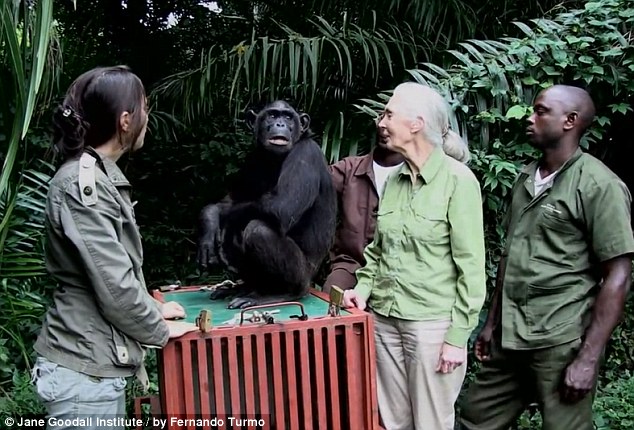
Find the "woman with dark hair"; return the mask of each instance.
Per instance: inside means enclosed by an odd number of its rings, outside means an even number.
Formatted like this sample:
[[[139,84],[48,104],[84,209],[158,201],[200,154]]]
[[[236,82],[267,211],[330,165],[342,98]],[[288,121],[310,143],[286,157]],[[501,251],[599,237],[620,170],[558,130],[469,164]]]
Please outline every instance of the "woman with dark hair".
[[[148,119],[145,91],[140,79],[123,66],[92,69],[78,77],[70,87],[62,104],[54,113],[55,148],[64,161],[50,183],[47,199],[46,218],[47,237],[45,255],[47,270],[59,284],[34,348],[38,355],[32,374],[36,390],[56,428],[78,428],[74,418],[84,419],[79,428],[97,427],[97,418],[112,418],[125,416],[125,378],[135,374],[147,387],[147,376],[143,364],[146,347],[163,347],[169,339],[196,329],[194,324],[167,320],[184,316],[184,308],[173,302],[162,304],[152,298],[146,288],[142,270],[143,257],[141,241],[130,196],[130,184],[115,162],[125,153],[138,150],[143,145]]]

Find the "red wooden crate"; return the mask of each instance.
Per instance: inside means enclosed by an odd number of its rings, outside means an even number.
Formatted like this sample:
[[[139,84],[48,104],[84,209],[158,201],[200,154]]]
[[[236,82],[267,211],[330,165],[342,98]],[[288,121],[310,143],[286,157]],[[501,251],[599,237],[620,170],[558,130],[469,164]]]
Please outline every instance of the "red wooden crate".
[[[349,308],[338,316],[320,315],[309,315],[307,320],[280,320],[270,324],[256,324],[229,326],[214,325],[208,332],[197,331],[170,341],[158,354],[161,409],[169,429],[195,429],[200,422],[194,420],[215,417],[223,420],[225,425],[214,427],[219,429],[332,430],[368,430],[379,429],[375,379],[375,352],[372,317],[367,313]],[[264,426],[232,426],[230,418],[238,419],[263,420]],[[169,300],[178,300],[178,295],[200,290],[200,287],[184,287],[169,293]],[[328,295],[311,289],[312,297],[328,302]],[[159,300],[166,299],[163,293],[155,290],[154,295]]]

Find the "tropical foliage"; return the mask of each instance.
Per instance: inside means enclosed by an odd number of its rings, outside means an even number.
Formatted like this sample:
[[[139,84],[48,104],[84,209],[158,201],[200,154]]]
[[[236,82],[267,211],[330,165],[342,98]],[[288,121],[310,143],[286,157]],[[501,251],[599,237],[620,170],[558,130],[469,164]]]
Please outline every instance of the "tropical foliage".
[[[0,373],[0,388],[8,393],[0,399],[0,412],[11,413],[42,413],[28,384],[33,340],[52,289],[42,258],[46,186],[56,164],[45,152],[50,140],[50,107],[79,73],[99,64],[127,63],[142,77],[150,93],[152,112],[145,150],[121,163],[135,190],[137,218],[143,232],[147,280],[150,287],[169,282],[195,283],[205,281],[194,265],[193,228],[198,210],[207,202],[224,196],[228,178],[241,164],[252,140],[240,122],[242,110],[275,98],[286,98],[311,115],[313,129],[321,135],[321,146],[329,161],[368,150],[372,142],[372,121],[395,85],[408,78],[433,86],[445,94],[453,110],[452,127],[468,139],[473,157],[470,165],[481,181],[486,222],[489,281],[493,281],[502,243],[498,220],[506,208],[506,197],[519,167],[535,155],[524,139],[524,122],[536,93],[553,83],[572,83],[589,88],[597,105],[598,117],[583,145],[602,159],[633,187],[634,171],[630,172],[634,70],[633,34],[634,6],[625,0],[512,2],[500,0],[477,6],[467,0],[400,2],[327,0],[264,2],[177,0],[150,0],[143,2],[61,2],[16,0],[3,2],[0,24],[0,185]],[[634,319],[630,300],[626,321],[613,333],[595,410],[597,428],[629,428],[634,412],[627,404],[633,390],[628,378],[634,368]],[[539,414],[527,414],[520,419],[519,429],[538,428]],[[148,367],[153,368],[156,356],[149,356]],[[151,374],[154,392],[157,388],[155,373]],[[137,386],[131,384],[129,394],[134,395]]]

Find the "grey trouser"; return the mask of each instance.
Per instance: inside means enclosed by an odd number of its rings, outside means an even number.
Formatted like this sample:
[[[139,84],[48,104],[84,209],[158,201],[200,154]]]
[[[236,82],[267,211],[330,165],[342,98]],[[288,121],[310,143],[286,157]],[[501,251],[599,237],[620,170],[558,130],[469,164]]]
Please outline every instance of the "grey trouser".
[[[125,409],[125,395],[126,379],[122,377],[110,378],[97,378],[71,370],[40,357],[39,356],[32,370],[32,380],[37,394],[47,411],[47,430],[96,429],[124,429]]]
[[[408,321],[392,318],[386,318],[373,312],[375,323],[375,333],[378,399],[378,405],[382,423],[386,430],[453,430],[455,419],[454,405],[459,395],[466,373],[466,349],[464,363],[448,375],[436,372],[441,350],[446,332],[450,325],[450,321]]]

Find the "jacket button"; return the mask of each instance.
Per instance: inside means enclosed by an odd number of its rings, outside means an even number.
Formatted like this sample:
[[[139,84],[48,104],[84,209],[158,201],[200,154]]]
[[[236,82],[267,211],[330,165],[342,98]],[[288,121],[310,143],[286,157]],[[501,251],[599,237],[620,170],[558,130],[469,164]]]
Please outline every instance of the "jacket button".
[[[83,191],[85,195],[89,195],[88,196],[92,194],[92,188],[89,186],[85,186],[87,187],[84,187]]]

